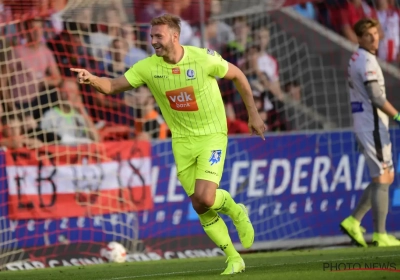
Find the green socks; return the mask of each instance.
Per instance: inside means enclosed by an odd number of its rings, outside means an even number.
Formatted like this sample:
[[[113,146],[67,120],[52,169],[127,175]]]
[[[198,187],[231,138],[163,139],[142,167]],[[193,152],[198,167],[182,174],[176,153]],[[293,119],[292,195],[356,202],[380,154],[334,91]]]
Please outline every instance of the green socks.
[[[216,191],[216,195],[214,205],[210,208],[218,212],[229,216],[232,220],[236,220],[237,216],[241,213],[241,208],[236,203],[228,192],[222,189],[217,189]]]
[[[219,247],[223,250],[228,257],[232,256],[239,255],[239,254],[234,247],[230,238],[227,226],[223,220],[216,211],[211,209],[203,214],[199,214],[200,221],[202,225],[204,230],[211,240]]]

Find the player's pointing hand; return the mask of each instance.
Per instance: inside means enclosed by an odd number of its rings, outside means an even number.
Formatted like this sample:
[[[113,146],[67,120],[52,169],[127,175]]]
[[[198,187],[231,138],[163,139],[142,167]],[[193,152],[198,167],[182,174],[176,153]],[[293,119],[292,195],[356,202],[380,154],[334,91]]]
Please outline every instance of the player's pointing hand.
[[[78,73],[77,78],[79,83],[82,84],[90,84],[91,80],[94,76],[95,75],[89,74],[91,73],[84,69],[73,68],[70,68],[71,71],[74,72]]]
[[[250,115],[249,116],[249,120],[248,125],[250,132],[253,136],[253,134],[259,135],[264,141],[265,139],[264,134],[267,130],[267,128],[265,124],[258,113],[259,112],[257,112]]]

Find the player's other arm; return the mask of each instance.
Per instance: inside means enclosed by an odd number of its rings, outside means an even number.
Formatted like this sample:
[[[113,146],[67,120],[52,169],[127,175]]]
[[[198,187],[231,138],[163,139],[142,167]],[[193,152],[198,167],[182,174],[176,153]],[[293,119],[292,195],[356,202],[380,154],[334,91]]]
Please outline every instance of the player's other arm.
[[[251,88],[249,82],[244,74],[239,68],[232,64],[228,62],[228,70],[224,77],[225,78],[233,81],[245,104],[249,117],[249,128],[254,132],[259,135],[264,139],[263,133],[266,131],[266,127],[264,123],[261,119],[256,108]]]
[[[390,117],[395,118],[399,113],[389,101],[384,97],[379,84],[376,80],[373,80],[364,82],[367,91],[372,104],[376,107],[378,108]],[[399,116],[399,120],[400,122],[400,118]]]
[[[117,78],[112,79],[114,78],[99,77],[95,75],[91,74],[91,73],[84,69],[71,68],[70,70],[77,73],[78,82],[81,84],[89,84],[98,91],[102,93],[107,95],[120,93],[133,88],[124,75]]]

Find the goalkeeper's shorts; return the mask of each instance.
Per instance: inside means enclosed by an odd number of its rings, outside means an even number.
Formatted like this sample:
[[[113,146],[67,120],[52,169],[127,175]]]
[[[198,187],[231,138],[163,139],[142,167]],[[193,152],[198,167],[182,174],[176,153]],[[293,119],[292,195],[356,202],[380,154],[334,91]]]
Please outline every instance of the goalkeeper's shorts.
[[[221,133],[202,136],[196,136],[177,138],[172,138],[172,147],[177,169],[177,176],[188,196],[190,196],[194,193],[196,180],[199,179],[210,181],[215,183],[219,186],[223,171],[228,139],[226,134]]]

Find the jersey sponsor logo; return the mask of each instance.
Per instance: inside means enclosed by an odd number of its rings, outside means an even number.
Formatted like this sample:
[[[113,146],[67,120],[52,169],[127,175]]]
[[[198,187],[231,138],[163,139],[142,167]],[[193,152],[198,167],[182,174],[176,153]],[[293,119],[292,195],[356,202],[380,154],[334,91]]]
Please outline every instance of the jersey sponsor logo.
[[[215,51],[207,48],[207,54],[214,56],[215,56]]]
[[[209,161],[211,164],[212,165],[219,163],[221,158],[222,150],[212,150],[211,153],[211,157],[210,155]]]
[[[165,92],[168,99],[170,104],[170,106],[173,110],[180,111],[198,111],[198,107],[195,95],[193,86],[188,86],[190,87],[186,87],[174,90],[169,91]]]
[[[194,70],[193,69],[189,69],[186,71],[186,75],[188,79],[194,79],[196,75]]]
[[[174,67],[176,68],[172,68],[172,74],[180,74],[180,68],[178,67]]]
[[[169,77],[166,75],[154,75],[154,78],[163,78],[167,79]]]
[[[352,113],[359,113],[364,111],[362,102],[351,102],[351,105]]]

